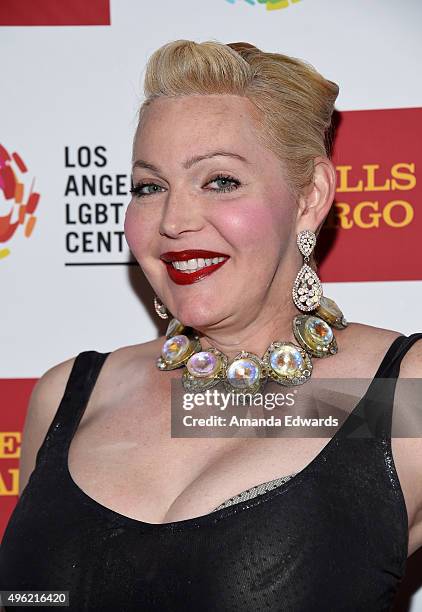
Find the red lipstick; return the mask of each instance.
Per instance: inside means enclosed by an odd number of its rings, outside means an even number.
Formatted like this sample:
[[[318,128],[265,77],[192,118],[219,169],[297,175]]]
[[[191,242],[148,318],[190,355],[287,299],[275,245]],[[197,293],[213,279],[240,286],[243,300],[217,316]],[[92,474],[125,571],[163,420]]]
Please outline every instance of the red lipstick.
[[[185,250],[177,252],[173,251],[162,253],[160,258],[164,263],[170,278],[177,284],[182,285],[192,284],[215,272],[219,268],[229,259],[228,255],[222,253],[198,249],[193,250]],[[192,272],[187,272],[176,269],[171,262],[178,261],[186,261],[190,259],[196,259],[200,258],[207,259],[212,259],[216,257],[225,257],[226,259],[217,263],[209,265]]]

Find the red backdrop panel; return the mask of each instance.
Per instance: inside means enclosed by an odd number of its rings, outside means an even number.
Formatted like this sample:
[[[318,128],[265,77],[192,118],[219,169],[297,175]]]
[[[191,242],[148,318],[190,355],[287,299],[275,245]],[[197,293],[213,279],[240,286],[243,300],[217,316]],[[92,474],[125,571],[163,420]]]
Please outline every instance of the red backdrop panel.
[[[321,279],[327,282],[421,280],[422,274],[419,252],[419,244],[422,233],[422,220],[421,211],[422,191],[417,179],[417,171],[422,165],[422,108],[397,109],[344,112],[340,114],[333,155],[333,160],[337,169],[337,187],[335,203],[320,235],[317,247],[317,257]]]
[[[0,26],[71,26],[94,25],[110,25],[110,13],[109,0],[66,0],[62,2],[55,0],[0,0]]]
[[[17,501],[18,485],[18,474],[21,439],[29,398],[37,379],[0,379],[0,539],[3,534],[9,517]]]

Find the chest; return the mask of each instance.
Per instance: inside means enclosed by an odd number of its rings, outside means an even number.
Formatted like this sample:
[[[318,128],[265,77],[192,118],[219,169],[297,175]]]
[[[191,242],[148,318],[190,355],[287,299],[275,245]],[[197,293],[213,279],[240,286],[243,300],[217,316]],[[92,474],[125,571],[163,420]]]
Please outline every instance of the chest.
[[[258,484],[297,472],[313,460],[327,443],[327,439],[269,438],[171,438],[170,414],[162,409],[163,403],[151,401],[148,405],[148,412],[128,405],[117,414],[113,409],[95,411],[95,417],[83,419],[71,444],[68,460],[70,474],[80,488],[102,504],[135,519],[156,523],[180,520],[208,513],[224,501]]]
[[[174,374],[161,379],[162,385],[150,385],[148,389],[126,390],[124,396],[111,398],[107,403],[100,396],[88,406],[70,447],[69,468],[74,481],[92,498],[122,514],[140,520],[156,523],[181,520],[208,513],[224,501],[253,486],[287,475],[299,473],[313,462],[321,460],[330,439],[310,437],[242,438],[177,438],[171,437],[171,392],[178,377]],[[417,516],[420,493],[414,488],[414,475],[411,452],[405,440],[393,439],[393,453],[405,499],[410,526]]]

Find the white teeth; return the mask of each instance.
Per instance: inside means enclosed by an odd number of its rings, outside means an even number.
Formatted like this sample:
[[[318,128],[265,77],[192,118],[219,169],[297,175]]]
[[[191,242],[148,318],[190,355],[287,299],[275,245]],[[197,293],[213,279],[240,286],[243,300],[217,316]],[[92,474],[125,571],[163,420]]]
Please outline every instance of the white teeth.
[[[227,259],[226,257],[214,257],[216,258],[203,259],[205,258],[191,259],[184,261],[173,261],[172,263],[173,267],[177,269],[188,273],[193,272],[197,270],[217,263],[223,261]]]

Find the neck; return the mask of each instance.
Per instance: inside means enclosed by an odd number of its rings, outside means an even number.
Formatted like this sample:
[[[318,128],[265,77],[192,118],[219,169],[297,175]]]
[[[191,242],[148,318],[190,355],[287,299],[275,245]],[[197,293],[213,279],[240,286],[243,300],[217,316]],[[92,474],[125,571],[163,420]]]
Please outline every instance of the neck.
[[[231,320],[223,320],[209,328],[195,329],[200,339],[203,350],[214,347],[221,351],[230,359],[242,350],[250,352],[262,357],[272,341],[288,341],[296,343],[292,328],[293,317],[300,313],[292,302],[291,297],[287,295],[287,299],[278,301],[276,306],[266,308],[262,305],[257,306],[256,312],[250,313],[247,321]]]

